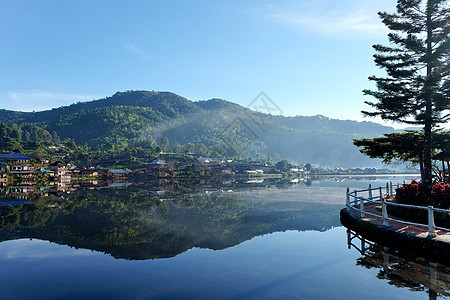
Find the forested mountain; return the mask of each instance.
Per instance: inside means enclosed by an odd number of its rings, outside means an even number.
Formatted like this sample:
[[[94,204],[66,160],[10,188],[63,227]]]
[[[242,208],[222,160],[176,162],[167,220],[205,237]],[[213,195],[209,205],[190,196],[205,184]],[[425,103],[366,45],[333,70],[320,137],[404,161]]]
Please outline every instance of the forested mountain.
[[[313,163],[330,166],[372,166],[381,164],[362,155],[352,143],[352,138],[373,137],[393,131],[393,128],[370,122],[361,122],[331,119],[320,115],[311,117],[298,116],[294,117],[275,116],[251,110],[234,103],[219,99],[194,102],[175,94],[168,92],[140,91],[117,92],[111,97],[38,112],[17,112],[0,110],[0,122],[18,129],[33,132],[43,130],[54,140],[71,138],[79,145],[86,145],[94,149],[106,150],[142,146],[154,146],[161,138],[166,137],[169,141],[169,150],[197,153],[212,156],[267,158],[277,159],[282,158],[290,159],[300,163]]]

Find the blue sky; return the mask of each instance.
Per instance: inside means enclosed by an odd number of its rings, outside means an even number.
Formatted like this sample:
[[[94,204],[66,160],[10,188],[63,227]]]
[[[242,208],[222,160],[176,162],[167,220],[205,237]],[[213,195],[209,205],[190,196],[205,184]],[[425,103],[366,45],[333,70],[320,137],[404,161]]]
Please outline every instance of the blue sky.
[[[172,91],[191,100],[221,98],[247,106],[263,90],[286,115],[324,115],[332,118],[362,120],[361,110],[367,108],[361,90],[373,87],[366,77],[380,72],[373,63],[373,43],[386,43],[386,31],[377,15],[378,11],[394,11],[395,0],[346,0],[210,1],[99,1],[95,0],[49,1],[0,0],[0,26],[3,30],[0,46],[0,108],[28,111],[36,111],[107,97],[118,91],[139,90]]]

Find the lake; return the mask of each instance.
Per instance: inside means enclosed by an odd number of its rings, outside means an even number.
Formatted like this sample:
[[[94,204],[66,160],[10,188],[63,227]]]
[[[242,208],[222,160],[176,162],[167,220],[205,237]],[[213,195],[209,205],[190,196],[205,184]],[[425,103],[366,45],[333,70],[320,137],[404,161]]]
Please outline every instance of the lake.
[[[111,184],[100,187],[80,187],[68,193],[53,193],[40,191],[27,202],[15,207],[1,207],[0,256],[0,299],[246,299],[447,299],[450,294],[450,268],[403,254],[363,241],[340,225],[339,210],[345,206],[345,188],[362,189],[368,186],[385,186],[387,181],[397,182],[408,181],[417,177],[382,177],[360,178],[338,177],[320,179],[309,182],[262,182],[258,181],[238,183],[223,182],[216,185],[191,187],[187,184],[148,185],[144,182],[132,184]]]

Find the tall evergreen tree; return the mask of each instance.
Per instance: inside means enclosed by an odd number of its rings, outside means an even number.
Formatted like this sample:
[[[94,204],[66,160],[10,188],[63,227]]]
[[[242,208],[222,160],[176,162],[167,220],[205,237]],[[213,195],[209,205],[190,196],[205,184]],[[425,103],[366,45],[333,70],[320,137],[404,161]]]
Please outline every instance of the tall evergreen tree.
[[[376,65],[385,70],[388,75],[383,78],[372,76],[368,78],[376,83],[377,91],[363,90],[364,93],[375,97],[379,101],[375,103],[366,101],[365,103],[373,107],[375,111],[362,111],[366,116],[379,116],[384,119],[409,124],[422,125],[424,130],[423,155],[423,169],[422,184],[431,189],[432,182],[431,139],[432,129],[448,121],[450,105],[450,40],[449,36],[450,28],[450,9],[448,0],[397,0],[397,12],[392,14],[384,12],[378,13],[383,22],[390,30],[388,37],[391,45],[386,46],[377,44],[372,47],[377,51],[374,57]]]
[[[424,135],[423,131],[408,130],[401,133],[392,133],[384,134],[384,136],[370,139],[365,138],[361,139],[354,139],[354,145],[361,147],[360,152],[372,158],[381,158],[386,165],[393,161],[404,162],[410,162],[414,164],[419,164],[422,177],[424,172],[423,159],[423,145]],[[434,131],[432,141],[432,150],[443,150],[450,145],[450,131]]]

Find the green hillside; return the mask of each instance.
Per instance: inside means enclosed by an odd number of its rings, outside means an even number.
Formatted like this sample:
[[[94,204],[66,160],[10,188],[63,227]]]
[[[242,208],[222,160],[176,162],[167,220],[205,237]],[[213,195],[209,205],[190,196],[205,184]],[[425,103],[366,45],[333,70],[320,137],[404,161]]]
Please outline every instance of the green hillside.
[[[50,140],[71,138],[78,144],[101,150],[110,149],[113,144],[115,149],[140,146],[153,145],[163,136],[169,139],[169,150],[184,152],[194,152],[205,155],[216,156],[264,158],[286,158],[302,163],[314,163],[331,166],[372,166],[379,163],[360,154],[358,150],[352,143],[352,138],[375,137],[388,132],[393,132],[392,128],[373,123],[331,119],[320,115],[309,117],[300,116],[292,117],[274,116],[254,111],[234,103],[219,99],[194,102],[170,92],[139,91],[117,92],[111,97],[93,101],[75,104],[46,111],[28,113],[0,110],[0,121],[8,125],[26,129],[31,132],[44,131],[52,136]]]

